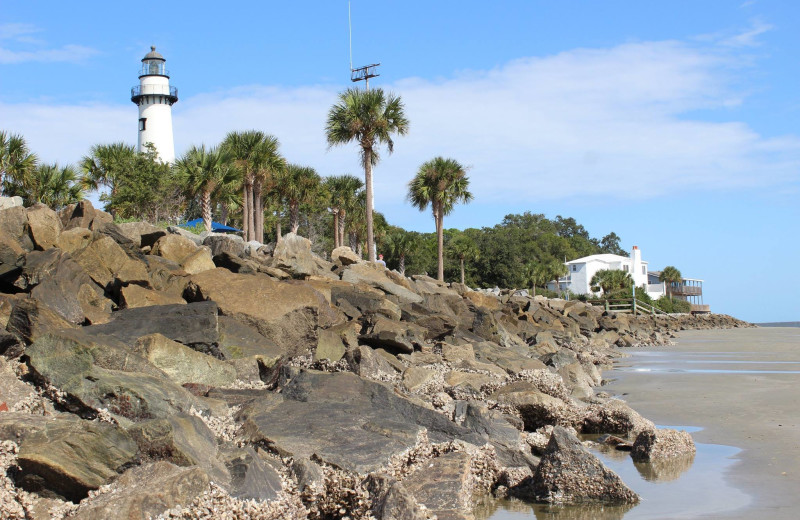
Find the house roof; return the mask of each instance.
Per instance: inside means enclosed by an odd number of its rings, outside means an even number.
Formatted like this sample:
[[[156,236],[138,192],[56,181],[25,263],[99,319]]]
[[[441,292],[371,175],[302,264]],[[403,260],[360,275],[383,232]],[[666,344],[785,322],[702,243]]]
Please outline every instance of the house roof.
[[[619,255],[611,254],[594,254],[596,255],[591,255],[566,262],[566,265],[587,263],[593,261],[598,261],[606,263],[611,263],[631,261],[631,258]],[[647,261],[642,260],[641,264],[648,264]]]

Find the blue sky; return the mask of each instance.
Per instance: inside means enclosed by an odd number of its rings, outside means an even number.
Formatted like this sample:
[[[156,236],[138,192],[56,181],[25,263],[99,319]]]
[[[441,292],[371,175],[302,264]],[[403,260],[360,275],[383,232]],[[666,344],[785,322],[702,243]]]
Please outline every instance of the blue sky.
[[[469,166],[474,203],[456,209],[444,225],[457,228],[493,226],[506,214],[527,211],[577,218],[596,237],[615,230],[627,250],[638,244],[652,270],[675,264],[685,276],[705,279],[705,300],[715,310],[753,321],[800,321],[800,233],[800,76],[796,62],[800,52],[800,2],[771,0],[642,2],[630,1],[371,2],[352,0],[354,65],[381,62],[380,76],[370,83],[402,95],[411,123],[410,135],[396,140],[395,154],[385,156],[375,171],[376,206],[394,225],[433,232],[432,218],[411,208],[404,200],[405,186],[421,163],[437,155],[451,156]],[[45,162],[76,162],[94,144],[121,140],[136,143],[137,108],[128,100],[142,57],[154,44],[165,57],[181,99],[172,110],[177,154],[194,144],[215,145],[229,130],[262,129],[277,136],[289,161],[312,165],[323,175],[360,172],[355,148],[326,149],[323,130],[326,113],[339,91],[349,87],[347,1],[285,2],[169,2],[150,4],[0,0],[0,128],[22,134]]]

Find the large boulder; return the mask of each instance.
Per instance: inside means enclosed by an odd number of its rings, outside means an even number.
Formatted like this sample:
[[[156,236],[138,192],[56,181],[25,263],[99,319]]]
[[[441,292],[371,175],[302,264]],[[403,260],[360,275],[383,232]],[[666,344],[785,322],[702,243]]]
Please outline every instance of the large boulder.
[[[121,233],[134,243],[137,247],[151,247],[158,239],[167,234],[166,230],[146,222],[138,221],[140,222],[131,222],[116,224]]]
[[[62,231],[59,235],[56,246],[66,253],[73,254],[88,246],[92,242],[93,235],[92,231],[84,228],[72,228],[72,229]]]
[[[197,302],[188,304],[174,304],[143,307],[122,310],[113,314],[114,319],[108,323],[94,326],[83,329],[90,334],[111,336],[130,346],[134,345],[139,337],[151,334],[159,333],[174,341],[181,343],[201,352],[216,353],[219,336],[218,330],[217,305],[213,302]]]
[[[387,298],[385,293],[363,284],[358,285],[344,284],[334,284],[329,287],[331,304],[338,306],[354,320],[363,314],[370,314],[377,313],[393,320],[400,320],[402,313],[399,306]],[[358,311],[358,315],[354,315],[351,307]]]
[[[516,374],[525,370],[538,370],[547,368],[540,360],[531,358],[524,353],[522,349],[504,348],[494,343],[485,341],[473,342],[473,349],[476,360],[487,363],[493,364],[501,368],[510,374]]]
[[[395,321],[376,315],[369,319],[362,333],[359,337],[360,341],[376,348],[381,348],[398,353],[412,353],[415,349],[420,350],[425,343],[425,330],[418,326],[410,323]]]
[[[269,400],[260,400],[244,408],[240,414],[245,434],[251,442],[264,443],[279,454],[296,458],[313,456],[330,465],[364,474],[374,471],[385,465],[389,458],[414,446],[419,432],[425,427],[432,442],[441,442],[461,438],[475,444],[484,444],[480,437],[457,425],[438,412],[420,406],[398,396],[391,387],[361,378],[351,373],[325,373],[310,371],[302,371],[282,389],[282,393]]]
[[[89,335],[83,330],[65,330],[45,335],[27,348],[28,363],[34,379],[43,384],[52,384],[66,395],[62,404],[69,411],[91,417],[95,415],[97,410],[105,409],[114,414],[136,421],[169,416],[181,411],[188,412],[192,406],[202,411],[208,408],[200,403],[185,389],[170,380],[164,373],[128,347],[111,337],[100,335]]]
[[[410,285],[406,281],[407,286],[402,285],[400,280],[391,276],[391,272],[380,265],[369,262],[363,262],[350,265],[345,268],[342,274],[342,280],[348,282],[355,284],[362,283],[380,289],[386,293],[396,296],[401,303],[418,303],[424,300],[422,297],[411,290]]]
[[[637,503],[639,499],[638,495],[627,487],[618,475],[604,466],[600,460],[583,447],[578,439],[564,428],[556,426],[532,480],[532,493],[537,501],[564,504],[594,502],[611,503]]]
[[[44,424],[42,430],[26,438],[20,447],[18,461],[21,471],[19,480],[23,488],[35,491],[46,489],[75,502],[85,498],[90,490],[96,489],[117,476],[119,472],[132,463],[136,454],[136,445],[125,431],[103,423],[73,419],[57,419]]]
[[[638,434],[633,445],[631,456],[634,461],[641,462],[648,462],[659,460],[693,456],[697,450],[690,434],[683,430],[665,429],[646,429]]]
[[[196,252],[198,245],[195,241],[185,236],[177,234],[168,234],[159,238],[154,244],[150,254],[159,256],[166,259],[174,262],[180,264],[190,255]]]
[[[0,210],[16,207],[22,207],[24,203],[22,197],[18,196],[14,196],[10,197],[0,196]]]
[[[195,383],[214,387],[229,386],[236,380],[236,371],[234,367],[209,355],[198,352],[180,343],[171,340],[161,334],[156,333],[138,338],[134,350],[165,373],[177,384]]]
[[[274,467],[269,465],[250,447],[244,448],[230,448],[222,450],[219,456],[231,476],[227,487],[231,496],[244,500],[269,501],[276,499],[282,488],[281,477]]]
[[[206,246],[201,246],[194,252],[190,254],[181,261],[180,266],[189,274],[195,274],[214,269],[217,267],[212,258],[210,249]]]
[[[92,204],[87,198],[75,204],[71,204],[62,209],[58,213],[63,225],[64,231],[76,228],[81,228],[94,229],[105,223],[113,222],[113,218],[110,214],[94,208]]]
[[[100,494],[89,501],[82,503],[74,515],[78,520],[94,520],[104,518],[146,519],[156,517],[165,511],[177,506],[184,506],[208,490],[209,476],[199,467],[180,467],[165,461],[160,461],[132,468],[121,475],[116,481],[114,492]]]
[[[593,404],[587,408],[584,414],[582,432],[587,433],[605,433],[621,435],[630,435],[633,439],[640,431],[655,429],[655,425],[649,420],[644,418],[623,401],[619,399],[610,399],[605,402]]]
[[[278,240],[273,252],[272,267],[280,269],[289,273],[295,278],[304,278],[309,276],[329,274],[334,265],[323,260],[312,253],[310,240],[293,233],[288,233]]]
[[[62,223],[56,212],[43,204],[37,204],[27,209],[27,215],[29,227],[29,232],[35,247],[40,250],[45,250],[56,246],[62,227]]]
[[[25,298],[17,301],[11,312],[6,329],[10,332],[29,344],[51,332],[76,326],[67,321],[59,314],[38,299],[32,298]]]
[[[245,244],[243,238],[237,235],[219,234],[210,234],[203,241],[203,245],[210,247],[212,257],[226,253],[233,257],[241,257],[244,253]]]
[[[180,295],[171,294],[142,287],[138,285],[133,284],[121,288],[119,298],[120,307],[126,309],[152,306],[157,305],[186,304],[185,300]]]
[[[49,307],[68,321],[75,324],[94,323],[101,323],[109,321],[114,302],[104,296],[103,292],[86,273],[82,267],[67,254],[55,247],[43,252],[35,251],[28,254],[20,276],[15,283],[18,287],[31,292],[31,296],[47,303]]]
[[[191,276],[185,295],[187,301],[212,300],[218,304],[220,313],[252,327],[279,346],[289,355],[297,355],[308,351],[317,341],[317,327],[331,325],[335,318],[332,310],[322,295],[309,287],[298,283],[280,282],[262,274],[252,275],[236,274],[221,268]]]
[[[557,397],[541,392],[535,384],[522,381],[510,384],[501,388],[491,395],[490,399],[514,408],[518,412],[524,423],[525,431],[533,431],[544,426],[557,424],[564,426],[574,425],[578,421],[577,410],[569,403]]]
[[[99,286],[108,291],[112,290],[115,286],[133,283],[144,285],[149,285],[149,277],[144,262],[131,258],[119,244],[111,236],[98,235],[88,246],[74,254],[74,259]]]
[[[341,246],[334,249],[331,253],[331,258],[333,262],[339,265],[345,266],[360,262],[363,260],[348,246]]]

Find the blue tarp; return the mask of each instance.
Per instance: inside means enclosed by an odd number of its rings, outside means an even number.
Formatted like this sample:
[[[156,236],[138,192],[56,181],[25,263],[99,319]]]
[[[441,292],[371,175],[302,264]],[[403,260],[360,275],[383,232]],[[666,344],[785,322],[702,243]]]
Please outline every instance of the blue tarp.
[[[242,230],[238,229],[215,222],[212,221],[212,231],[231,232],[242,232]],[[199,218],[187,222],[183,224],[179,225],[179,227],[193,227],[203,224],[203,218]]]

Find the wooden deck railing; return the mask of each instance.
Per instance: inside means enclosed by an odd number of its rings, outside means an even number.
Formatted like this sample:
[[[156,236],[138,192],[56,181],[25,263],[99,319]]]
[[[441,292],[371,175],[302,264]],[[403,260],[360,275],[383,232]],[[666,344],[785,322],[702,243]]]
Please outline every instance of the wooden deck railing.
[[[612,311],[637,314],[664,315],[669,315],[662,310],[637,299],[619,299],[615,300],[596,299],[586,301],[595,306],[602,306],[607,311]]]

